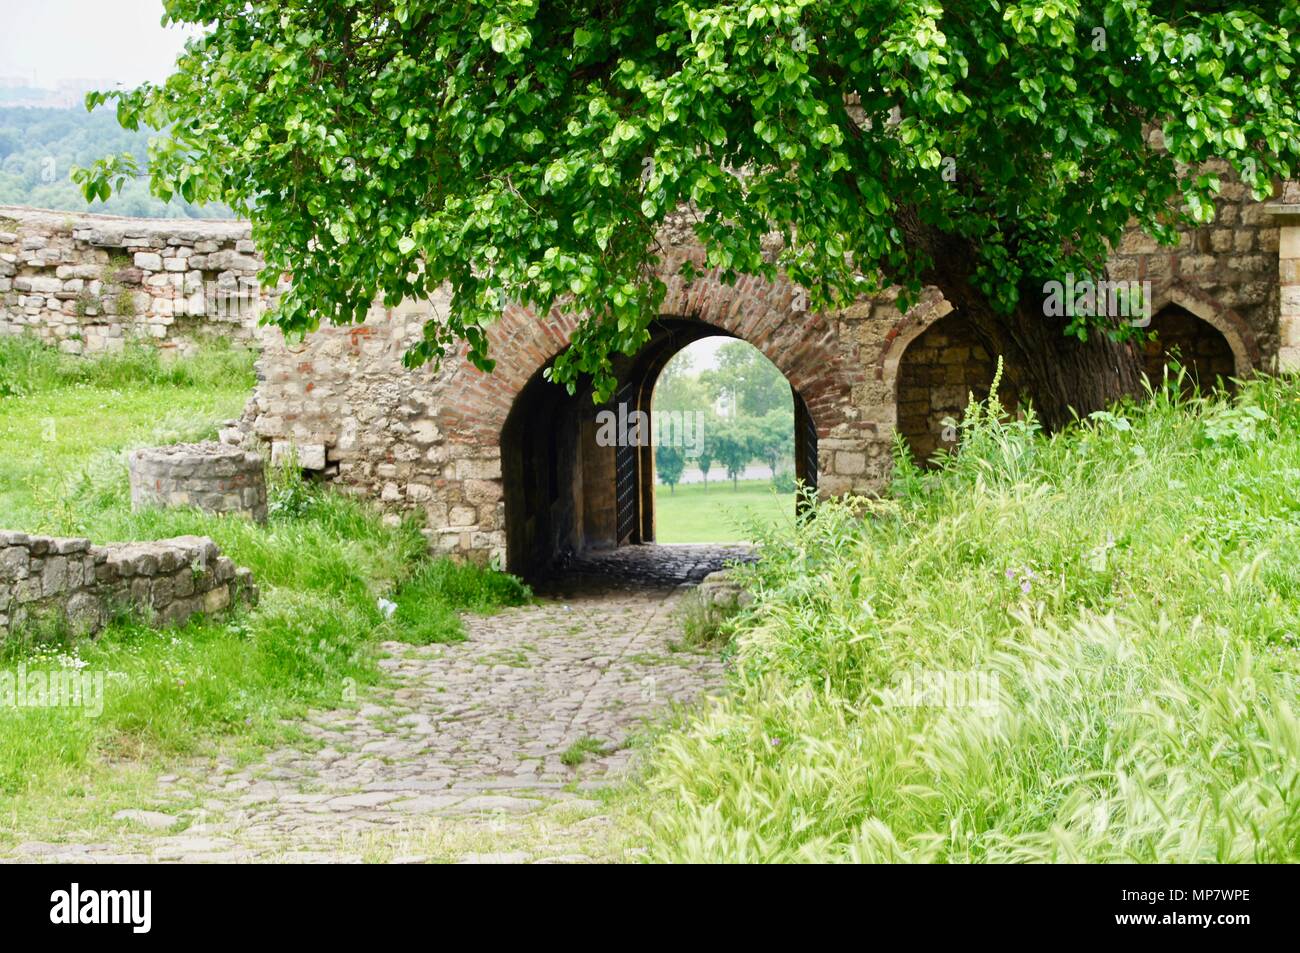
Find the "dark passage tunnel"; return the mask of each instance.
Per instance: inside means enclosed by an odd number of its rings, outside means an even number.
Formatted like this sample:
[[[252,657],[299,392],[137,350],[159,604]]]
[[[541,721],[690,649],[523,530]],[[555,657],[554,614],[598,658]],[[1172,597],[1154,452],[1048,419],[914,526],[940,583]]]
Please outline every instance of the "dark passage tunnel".
[[[591,553],[655,541],[654,449],[645,431],[638,442],[633,426],[611,447],[600,430],[603,410],[622,422],[638,411],[649,415],[654,386],[666,363],[683,347],[706,336],[734,336],[701,321],[665,318],[651,326],[651,339],[635,356],[614,358],[618,383],[613,400],[599,407],[592,400],[592,388],[585,382],[571,396],[564,387],[546,380],[540,367],[516,398],[501,434],[508,570],[529,579],[541,578]],[[795,476],[810,488],[817,487],[817,433],[803,398],[793,388],[795,413]]]

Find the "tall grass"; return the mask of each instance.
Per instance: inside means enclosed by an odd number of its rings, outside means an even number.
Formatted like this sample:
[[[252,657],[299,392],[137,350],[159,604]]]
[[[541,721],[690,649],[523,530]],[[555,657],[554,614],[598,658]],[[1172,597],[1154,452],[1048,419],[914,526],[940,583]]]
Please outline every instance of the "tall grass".
[[[0,827],[0,842],[13,830],[87,824],[140,797],[137,790],[114,795],[122,763],[161,770],[179,757],[229,744],[263,746],[292,736],[291,721],[308,708],[356,704],[380,678],[381,643],[388,640],[421,643],[461,638],[460,609],[486,612],[531,596],[518,581],[482,568],[432,561],[417,520],[388,525],[376,509],[285,472],[271,473],[269,520],[265,525],[188,510],[132,510],[122,449],[146,441],[201,435],[227,407],[238,408],[251,384],[247,355],[224,349],[169,363],[137,351],[91,360],[68,358],[25,341],[0,341],[0,361],[13,392],[0,398],[0,528],[92,537],[95,542],[153,539],[190,534],[211,536],[236,563],[251,569],[263,595],[260,605],[225,619],[199,619],[182,628],[158,631],[134,619],[119,619],[94,641],[67,642],[54,633],[26,633],[0,644],[0,669],[55,670],[70,668],[107,675],[104,708],[95,718],[78,708],[0,707],[0,814],[12,822]],[[159,430],[159,405],[189,408],[178,433]]]
[[[1236,401],[1217,395],[1180,399],[1176,380],[1141,402],[1098,415],[1050,438],[1039,434],[1032,418],[1008,421],[996,406],[975,407],[962,423],[962,449],[929,473],[900,453],[894,493],[886,500],[823,504],[791,534],[768,534],[761,563],[744,570],[757,601],[733,623],[736,690],[657,745],[650,772],[652,856],[660,860],[795,861],[1067,861],[1118,862],[1283,861],[1300,859],[1300,642],[1300,382],[1290,379],[1244,383]],[[984,685],[986,697],[907,689],[922,685]]]

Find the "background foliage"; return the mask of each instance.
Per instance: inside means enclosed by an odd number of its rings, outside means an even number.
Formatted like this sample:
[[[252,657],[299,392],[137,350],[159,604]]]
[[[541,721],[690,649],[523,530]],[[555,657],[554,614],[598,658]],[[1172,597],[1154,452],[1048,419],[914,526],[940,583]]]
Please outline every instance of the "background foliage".
[[[200,207],[179,197],[165,203],[150,193],[147,180],[141,179],[124,182],[123,189],[103,203],[90,203],[69,177],[74,166],[87,165],[108,153],[127,153],[144,162],[149,136],[145,131],[130,132],[122,128],[109,112],[88,113],[80,109],[0,107],[0,203],[79,212],[91,211],[135,217],[158,218],[231,218],[234,213],[219,203]]]

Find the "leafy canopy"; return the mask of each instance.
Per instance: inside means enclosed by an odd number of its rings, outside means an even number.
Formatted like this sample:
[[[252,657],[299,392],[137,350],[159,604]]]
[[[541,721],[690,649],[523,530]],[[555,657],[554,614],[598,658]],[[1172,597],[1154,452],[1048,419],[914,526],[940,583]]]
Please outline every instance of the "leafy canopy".
[[[553,374],[572,385],[584,371],[609,390],[609,352],[638,348],[665,289],[656,275],[656,231],[682,207],[712,266],[726,277],[788,273],[823,308],[891,280],[914,293],[935,264],[905,238],[904,222],[956,236],[975,250],[979,290],[1008,310],[1027,277],[1095,270],[1130,218],[1166,240],[1179,223],[1207,220],[1220,181],[1196,166],[1220,156],[1261,196],[1300,159],[1296,69],[1300,11],[1276,0],[776,0],[540,3],[535,0],[164,0],[168,20],[204,26],[164,85],[88,96],[90,107],[114,98],[123,125],[168,130],[151,147],[148,171],[157,194],[224,203],[251,219],[271,278],[290,271],[294,281],[273,319],[289,334],[362,318],[374,299],[424,298],[446,281],[455,293],[450,311],[429,324],[407,363],[439,358],[462,339],[479,366],[491,367],[484,330],[509,299],[588,315]],[[78,174],[87,195],[103,197],[137,171],[131,160],[110,158]],[[1145,135],[1152,126],[1163,129],[1163,149]]]

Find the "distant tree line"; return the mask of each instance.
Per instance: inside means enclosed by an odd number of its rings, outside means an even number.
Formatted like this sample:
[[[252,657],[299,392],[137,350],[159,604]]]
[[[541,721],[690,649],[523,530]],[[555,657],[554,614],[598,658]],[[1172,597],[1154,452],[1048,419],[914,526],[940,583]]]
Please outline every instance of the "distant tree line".
[[[94,212],[146,218],[232,218],[231,210],[221,205],[198,206],[178,198],[166,203],[149,193],[146,178],[132,181],[106,202],[89,204],[68,176],[74,165],[87,166],[106,154],[128,152],[144,162],[149,134],[144,129],[133,133],[120,127],[110,109],[89,113],[79,109],[0,107],[0,203],[81,212]]]
[[[655,448],[656,471],[661,482],[674,491],[690,462],[700,469],[706,488],[710,472],[725,471],[735,490],[747,466],[757,460],[771,468],[773,482],[779,491],[790,492],[794,489],[793,399],[790,386],[780,371],[755,348],[741,340],[724,343],[718,351],[718,368],[695,371],[689,353],[680,353],[667,364],[656,385],[652,407],[657,412],[705,413],[704,436],[697,453],[683,447],[661,446]]]

